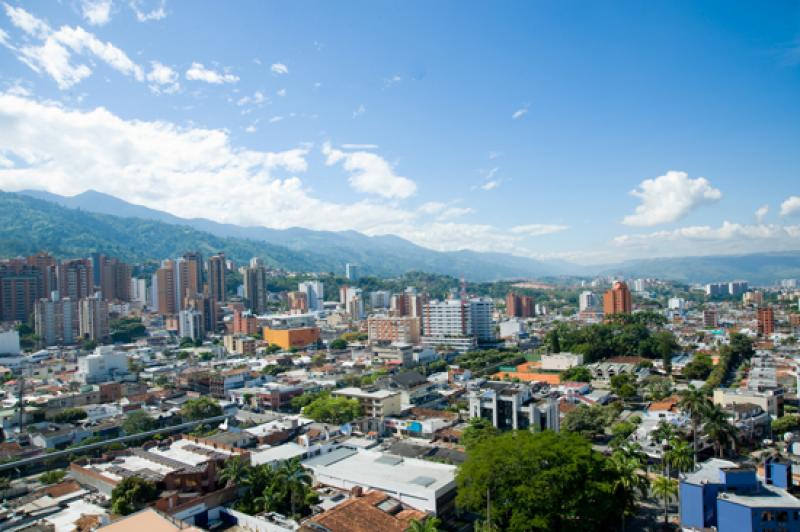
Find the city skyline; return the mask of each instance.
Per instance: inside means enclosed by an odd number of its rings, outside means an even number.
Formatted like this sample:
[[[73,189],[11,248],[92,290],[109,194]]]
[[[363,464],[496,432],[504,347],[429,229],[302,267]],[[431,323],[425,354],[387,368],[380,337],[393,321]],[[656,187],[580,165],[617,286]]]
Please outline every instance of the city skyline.
[[[630,3],[611,11],[596,3],[576,10],[549,3],[507,5],[438,3],[434,5],[309,4],[248,4],[234,13],[223,5],[95,1],[64,4],[7,2],[0,13],[0,188],[11,191],[34,188],[71,196],[92,189],[183,217],[204,217],[227,223],[395,234],[431,249],[491,251],[592,264],[617,259],[800,249],[800,102],[800,8],[791,4],[643,4]]]

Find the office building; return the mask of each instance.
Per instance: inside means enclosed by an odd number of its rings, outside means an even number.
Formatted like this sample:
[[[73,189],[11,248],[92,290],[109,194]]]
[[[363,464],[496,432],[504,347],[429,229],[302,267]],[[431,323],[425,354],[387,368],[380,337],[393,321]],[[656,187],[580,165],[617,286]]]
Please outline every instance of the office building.
[[[530,318],[534,316],[534,303],[533,298],[529,296],[516,294],[512,292],[509,292],[506,297],[506,314],[510,317]]]
[[[743,295],[748,289],[748,281],[731,281],[728,285],[728,295],[736,297]]]
[[[420,324],[421,320],[418,318],[402,316],[370,316],[367,321],[368,340],[370,344],[386,344],[397,343],[410,344],[414,345],[420,343]]]
[[[517,430],[526,429],[535,431],[550,430],[558,432],[560,428],[560,419],[558,401],[553,399],[538,401],[534,395],[534,390],[531,385],[523,383],[487,382],[478,390],[472,390],[469,395],[469,406],[470,418],[482,418],[491,422],[494,427],[503,430]]]
[[[263,338],[267,343],[278,345],[284,350],[304,348],[317,343],[320,338],[320,329],[316,326],[316,322],[314,316],[310,314],[301,315],[286,314],[280,315],[268,316],[267,324],[263,329]]]
[[[348,280],[355,281],[359,280],[359,275],[358,266],[354,264],[347,263],[345,267],[345,276]]]
[[[673,297],[668,300],[668,308],[674,311],[683,312],[686,308],[686,299],[677,297]]]
[[[723,297],[728,295],[728,283],[710,283],[705,285],[705,290],[706,296],[711,297]]]
[[[67,298],[62,299],[58,296],[58,292],[53,292],[53,300],[45,299],[38,300],[35,307],[35,332],[45,346],[67,346],[76,344],[79,334],[79,322],[78,303]]]
[[[67,297],[76,301],[93,295],[95,286],[93,274],[92,261],[89,259],[75,259],[63,261],[57,266],[57,277],[58,289],[61,297]]]
[[[147,290],[146,283],[146,279],[140,278],[132,278],[130,284],[130,291],[131,301],[146,305],[148,302]]]
[[[226,289],[226,270],[227,264],[223,252],[210,257],[208,263],[208,294],[212,302],[219,303],[225,301]]]
[[[77,378],[85,384],[92,384],[114,380],[118,380],[129,374],[128,363],[128,356],[125,352],[115,351],[113,346],[101,346],[96,348],[94,352],[88,355],[79,357],[78,362],[78,367]]]
[[[28,265],[23,261],[15,259],[0,262],[0,322],[11,321],[27,322],[33,313],[36,300],[41,291],[40,286],[41,279],[40,273],[35,266]]]
[[[764,336],[769,336],[775,332],[774,319],[774,312],[772,308],[768,306],[766,307],[759,307],[757,311],[757,326],[758,334]]]
[[[363,320],[366,316],[362,290],[359,288],[345,286],[340,289],[340,299],[343,304],[348,315],[354,320]]]
[[[324,296],[324,286],[322,282],[318,281],[307,281],[298,283],[298,291],[306,293],[307,303],[309,311],[319,311],[323,310]]]
[[[403,293],[393,295],[390,304],[390,309],[392,314],[398,316],[405,316],[422,318],[424,305],[428,302],[428,297],[424,294],[419,294],[415,288],[409,287]]]
[[[82,338],[93,340],[99,342],[108,340],[110,336],[108,302],[103,299],[91,297],[80,300],[78,305],[79,317],[79,333]]]
[[[603,303],[604,315],[623,314],[630,314],[632,311],[632,302],[630,290],[625,282],[621,281],[616,281],[611,288],[604,294]]]

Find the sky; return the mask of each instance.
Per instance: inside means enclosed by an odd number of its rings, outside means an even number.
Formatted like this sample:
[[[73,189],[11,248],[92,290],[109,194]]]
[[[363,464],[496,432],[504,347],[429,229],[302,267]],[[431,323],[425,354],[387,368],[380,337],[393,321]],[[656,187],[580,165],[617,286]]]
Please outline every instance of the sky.
[[[0,5],[0,190],[42,189],[69,196],[92,189],[183,217],[203,217],[227,223],[399,235],[431,249],[492,251],[590,264],[637,258],[800,250],[800,2],[653,2],[491,1],[318,2],[119,0],[6,1]]]

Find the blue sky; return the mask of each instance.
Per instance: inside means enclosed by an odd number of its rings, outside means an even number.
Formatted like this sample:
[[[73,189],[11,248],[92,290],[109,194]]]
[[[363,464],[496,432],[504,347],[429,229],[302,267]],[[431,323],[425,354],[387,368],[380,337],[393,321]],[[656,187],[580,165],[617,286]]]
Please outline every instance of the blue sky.
[[[591,263],[625,258],[800,249],[800,4],[793,2],[260,2],[66,1],[3,3],[0,23],[0,189],[42,188],[68,196],[92,188],[184,217],[202,216],[230,223],[397,234],[434,249],[472,249]]]

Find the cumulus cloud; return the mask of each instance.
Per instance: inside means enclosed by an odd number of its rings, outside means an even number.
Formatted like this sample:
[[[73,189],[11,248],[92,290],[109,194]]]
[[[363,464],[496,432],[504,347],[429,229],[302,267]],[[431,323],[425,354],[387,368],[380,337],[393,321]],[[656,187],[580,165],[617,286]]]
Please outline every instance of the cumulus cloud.
[[[517,234],[535,237],[564,231],[570,228],[566,225],[544,224],[526,224],[512,227],[510,231],[515,234]]]
[[[109,42],[103,42],[93,34],[79,27],[62,26],[55,31],[44,21],[22,9],[5,4],[5,11],[11,22],[29,36],[40,41],[37,45],[26,43],[17,47],[4,43],[17,54],[18,58],[36,72],[47,74],[56,82],[60,89],[67,89],[91,75],[92,69],[85,64],[76,64],[73,60],[75,55],[99,60],[121,73],[133,77],[140,82],[144,80],[143,69],[124,52]]]
[[[640,199],[642,203],[636,207],[635,213],[624,217],[622,223],[633,226],[651,226],[678,221],[703,204],[717,201],[723,196],[719,189],[713,188],[708,180],[702,177],[691,180],[686,172],[669,171],[665,175],[642,181],[637,189],[631,191],[631,195]]]
[[[112,0],[82,0],[81,5],[81,10],[83,18],[91,25],[98,26],[104,25],[110,21],[111,15]]]
[[[167,16],[166,9],[166,0],[158,0],[157,2],[153,2],[144,0],[131,0],[130,5],[136,17],[139,22],[144,22],[161,20]]]
[[[794,216],[800,214],[800,196],[791,196],[781,203],[780,214],[782,216]]]
[[[227,73],[221,73],[211,69],[207,68],[202,64],[194,61],[191,66],[186,72],[186,79],[194,81],[201,81],[212,84],[235,83],[239,81],[239,77],[235,75]]]
[[[276,91],[276,95],[280,97],[285,97],[287,93],[287,89],[283,88]]]
[[[365,114],[366,112],[366,107],[362,104],[361,103],[357,109],[353,111],[352,116],[354,119],[359,117]]]
[[[349,184],[356,190],[360,192],[379,195],[388,198],[407,198],[414,194],[416,190],[415,182],[405,177],[396,175],[391,165],[384,159],[377,154],[365,151],[343,151],[332,147],[330,143],[324,143],[322,151],[326,158],[326,165],[331,166],[341,162],[345,170],[350,171]]]
[[[179,75],[174,69],[154,60],[151,64],[151,70],[146,76],[150,89],[155,93],[164,93],[171,94],[180,90]]]
[[[678,255],[701,255],[788,250],[797,249],[800,245],[800,225],[758,224],[750,225],[724,221],[719,227],[707,226],[690,226],[677,229],[638,234],[622,235],[612,239],[615,245],[639,256]]]
[[[760,225],[769,212],[769,207],[768,205],[764,205],[760,207],[755,211],[756,220]]]
[[[501,183],[497,180],[491,180],[486,182],[479,186],[479,188],[485,191],[490,191],[495,189],[499,187]]]
[[[275,63],[271,65],[270,70],[275,74],[280,75],[284,75],[289,73],[288,68],[285,64],[279,63]]]

